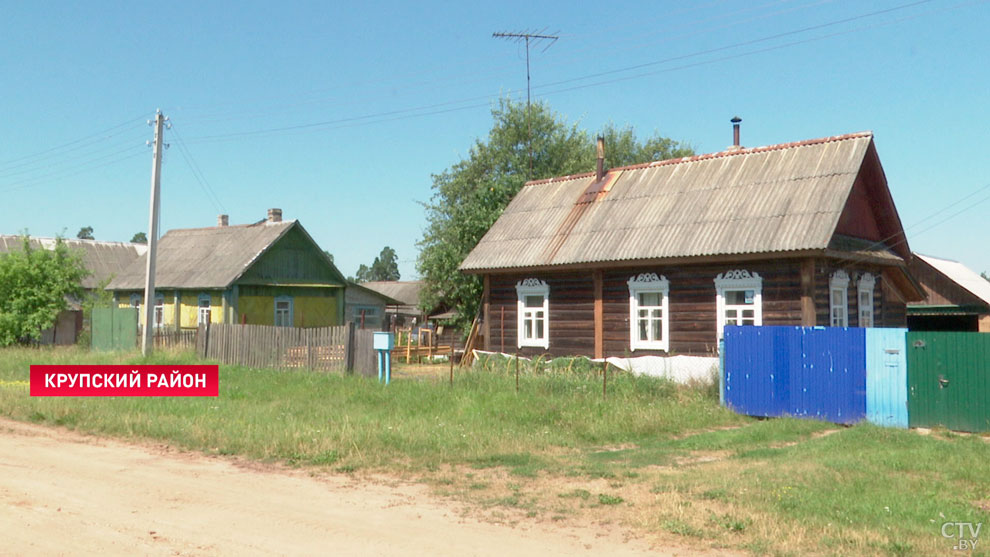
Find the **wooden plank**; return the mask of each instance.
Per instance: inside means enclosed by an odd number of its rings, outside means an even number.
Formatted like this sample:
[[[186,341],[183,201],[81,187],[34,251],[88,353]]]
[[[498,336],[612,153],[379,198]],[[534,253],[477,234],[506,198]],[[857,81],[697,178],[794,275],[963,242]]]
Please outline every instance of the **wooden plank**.
[[[817,324],[817,317],[815,305],[815,286],[814,281],[815,261],[812,257],[802,261],[800,271],[801,293],[800,297],[801,311],[801,326],[812,327]]]
[[[490,296],[491,284],[490,275],[485,274],[483,278],[483,292],[482,309],[483,313],[482,317],[483,327],[482,335],[483,335],[484,350],[490,350],[491,343],[490,326]]]

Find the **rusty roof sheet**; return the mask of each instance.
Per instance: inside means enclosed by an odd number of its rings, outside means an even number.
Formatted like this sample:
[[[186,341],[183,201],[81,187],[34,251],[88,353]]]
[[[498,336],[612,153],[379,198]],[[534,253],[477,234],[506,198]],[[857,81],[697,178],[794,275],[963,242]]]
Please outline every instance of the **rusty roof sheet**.
[[[147,246],[143,244],[72,239],[63,239],[64,243],[71,249],[80,253],[83,264],[90,274],[81,281],[83,288],[90,289],[96,288],[103,282],[110,278],[119,274],[131,263],[145,253]],[[21,249],[22,243],[22,236],[16,235],[0,235],[0,253]],[[29,237],[31,249],[53,249],[57,239]]]
[[[155,288],[225,289],[244,273],[265,251],[293,227],[297,225],[297,221],[290,220],[275,223],[263,221],[258,224],[171,230],[160,239],[157,247]],[[119,290],[143,289],[146,270],[146,257],[141,257],[125,269],[108,285],[108,289]]]
[[[872,138],[872,133],[864,132],[801,142],[723,152],[650,163],[610,170],[609,179],[615,180],[610,190],[588,203],[584,192],[595,183],[594,173],[527,182],[460,267],[465,271],[715,255],[766,253],[827,248]]]

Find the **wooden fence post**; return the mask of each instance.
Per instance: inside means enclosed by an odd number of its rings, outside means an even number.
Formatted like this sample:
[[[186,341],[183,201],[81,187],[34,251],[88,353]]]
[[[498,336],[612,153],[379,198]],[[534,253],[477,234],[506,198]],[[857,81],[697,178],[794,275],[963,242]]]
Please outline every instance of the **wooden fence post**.
[[[355,325],[353,321],[348,323],[347,330],[345,356],[345,367],[347,373],[354,373],[355,351]]]

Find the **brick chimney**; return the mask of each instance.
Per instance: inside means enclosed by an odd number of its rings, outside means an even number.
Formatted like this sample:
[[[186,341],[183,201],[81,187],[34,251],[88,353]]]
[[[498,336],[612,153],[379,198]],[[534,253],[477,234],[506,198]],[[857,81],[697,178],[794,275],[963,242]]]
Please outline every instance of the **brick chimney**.
[[[220,227],[225,227],[229,225],[229,216],[225,214],[222,214],[217,216],[217,226]]]
[[[282,210],[278,208],[270,208],[267,212],[267,221],[270,223],[277,223],[282,222]]]

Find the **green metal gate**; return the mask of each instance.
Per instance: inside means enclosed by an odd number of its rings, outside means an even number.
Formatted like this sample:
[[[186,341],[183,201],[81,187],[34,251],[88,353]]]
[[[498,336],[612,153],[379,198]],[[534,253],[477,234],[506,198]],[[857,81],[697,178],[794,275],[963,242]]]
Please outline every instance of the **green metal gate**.
[[[980,432],[990,431],[990,334],[981,333],[929,332],[908,332],[907,337],[908,365],[908,410],[910,427],[929,427],[940,426],[959,431]]]
[[[93,308],[91,324],[92,330],[92,346],[94,350],[106,351],[133,350],[137,344],[137,334],[138,312],[137,308]]]

